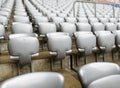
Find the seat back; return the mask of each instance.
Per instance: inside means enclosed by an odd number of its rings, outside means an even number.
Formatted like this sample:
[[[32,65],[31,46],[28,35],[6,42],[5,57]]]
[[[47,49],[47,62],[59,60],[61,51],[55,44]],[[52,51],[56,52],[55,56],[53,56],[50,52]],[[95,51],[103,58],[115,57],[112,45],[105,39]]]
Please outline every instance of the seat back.
[[[60,23],[63,23],[64,22],[64,18],[60,17],[53,17],[51,18],[52,22],[54,22],[55,23],[57,27],[57,31],[60,31]]]
[[[113,23],[117,23],[117,19],[115,18],[109,18],[110,22]]]
[[[0,11],[0,15],[7,17],[9,20],[10,16],[10,13],[6,11]]]
[[[66,54],[66,50],[67,51],[71,50],[71,46],[72,44],[70,36],[63,34],[59,35],[52,35],[48,36],[48,48],[50,52],[56,52],[57,53],[57,57],[58,59],[62,59],[65,58]],[[62,42],[62,46],[61,44]]]
[[[39,36],[35,33],[30,33],[32,34],[11,34],[9,35],[9,39],[11,39],[19,37],[24,37],[27,36],[25,37],[29,36],[33,37],[37,37]]]
[[[97,23],[100,21],[96,18],[91,18],[90,16],[89,20],[90,24]]]
[[[106,18],[100,18],[100,22],[102,22],[104,24],[108,23],[109,20]]]
[[[77,30],[80,31],[91,31],[91,25],[88,23],[76,23]]]
[[[48,18],[43,16],[41,17],[36,16],[35,19],[35,24],[38,24],[42,22],[48,22],[49,21]]]
[[[39,30],[40,36],[44,36],[48,33],[55,32],[57,31],[55,23],[39,23]]]
[[[104,24],[100,23],[93,23],[93,31],[105,31],[105,27]]]
[[[32,33],[33,33],[33,31],[32,24],[24,23],[17,22],[13,22],[12,25],[12,33],[14,34],[25,33],[29,33],[27,34]]]
[[[80,80],[80,81],[82,84],[83,88],[87,88],[89,84],[98,79],[108,76],[118,74],[120,74],[120,69],[118,65],[113,63],[103,62],[96,62],[88,64],[87,64],[79,68],[78,73]]]
[[[103,46],[105,50],[105,52],[112,52],[110,51],[114,48],[115,44],[115,38],[114,34],[110,33],[111,34],[106,33],[108,34],[100,34],[98,37],[98,46],[102,49]],[[109,42],[108,43],[108,41],[109,41]]]
[[[1,88],[64,88],[64,78],[61,74],[53,72],[37,72],[33,73],[30,73],[18,76],[10,79],[2,83]]]
[[[92,54],[93,48],[97,47],[96,46],[96,39],[95,35],[91,34],[82,34],[76,37],[76,41],[77,49],[81,52],[83,52],[84,50],[85,55],[89,55]]]
[[[27,15],[26,17],[22,16],[14,16],[14,22],[21,22],[26,23],[30,23],[29,17]]]
[[[114,75],[106,77],[105,77],[92,82],[88,87],[89,88],[120,88],[120,82],[119,84],[120,80],[120,75]]]
[[[106,23],[105,26],[107,31],[113,31],[117,30],[117,25],[113,23]]]
[[[7,17],[3,16],[0,16],[0,24],[2,24],[6,27],[8,25],[8,21]]]
[[[78,22],[83,23],[88,23],[88,19],[86,18],[84,18],[80,17],[82,18],[77,18],[78,20]]]
[[[75,17],[67,17],[66,16],[65,21],[71,23],[76,23],[77,21]]]
[[[61,23],[60,25],[62,33],[63,32],[69,33],[72,38],[74,32],[76,32],[76,28],[75,24],[71,23]]]
[[[37,38],[35,37],[16,37],[18,38],[13,38],[9,40],[8,45],[9,54],[13,56],[19,56],[19,62],[22,66],[23,65],[31,63],[31,55],[39,52],[39,42]]]
[[[16,10],[15,15],[22,16],[27,16],[27,13],[22,11],[17,11]]]

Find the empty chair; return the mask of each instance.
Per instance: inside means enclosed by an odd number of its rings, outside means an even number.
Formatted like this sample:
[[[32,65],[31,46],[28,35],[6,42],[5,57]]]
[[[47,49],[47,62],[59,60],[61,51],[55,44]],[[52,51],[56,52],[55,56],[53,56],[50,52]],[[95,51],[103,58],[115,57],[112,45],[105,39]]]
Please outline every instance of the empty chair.
[[[31,13],[32,18],[37,17],[43,16],[43,14],[42,13],[35,10],[31,10],[30,15]]]
[[[106,18],[99,18],[100,22],[102,22],[104,24],[108,23],[110,21]]]
[[[56,32],[56,27],[55,23],[39,23],[39,32],[41,37],[45,37],[47,33]]]
[[[57,32],[55,31],[57,31],[55,23],[39,23],[38,26],[39,30],[38,28],[39,32],[39,36],[44,39],[41,40],[42,50],[44,47],[44,42],[46,41],[45,38],[47,33]]]
[[[25,65],[30,65],[31,69],[30,67],[30,71],[32,71],[31,61],[31,57],[37,56],[35,55],[37,54],[38,56],[39,48],[39,42],[37,38],[35,37],[28,36],[25,36],[21,37],[17,37],[11,38],[8,42],[8,48],[9,54],[12,56],[10,58],[14,60],[18,60],[18,74],[20,74],[20,69],[19,68],[23,67]]]
[[[5,7],[1,8],[1,11],[4,11],[11,12],[11,9],[9,8],[3,8]]]
[[[90,55],[94,52],[95,53],[97,49],[96,40],[96,36],[91,33],[86,33],[88,32],[84,33],[80,33],[79,31],[79,33],[75,32],[74,35],[75,35],[76,45],[78,51],[78,55],[83,54],[84,56],[84,62],[87,63],[86,59],[87,61],[86,56],[89,55]]]
[[[10,17],[10,13],[6,11],[0,11],[0,15],[7,17],[8,20]]]
[[[109,31],[95,31],[95,35],[98,36],[101,34],[111,34],[111,32]]]
[[[117,25],[113,23],[106,23],[105,26],[107,31],[111,31],[112,32],[116,35],[117,27]]]
[[[14,17],[13,21],[16,22],[21,22],[26,23],[30,23],[29,17],[27,16],[23,17],[25,16],[14,16]]]
[[[52,12],[48,13],[47,12],[47,16],[50,21],[52,17],[56,17],[57,16],[56,13],[50,13]]]
[[[113,31],[117,30],[117,25],[113,23],[106,23],[105,26],[107,31]]]
[[[17,22],[13,22],[12,25],[12,33],[14,34],[18,33],[16,34],[23,33],[33,33],[33,31],[32,24],[24,23]]]
[[[5,30],[4,26],[0,24],[0,40],[3,39],[5,39]],[[2,46],[1,41],[0,43],[0,55],[2,52],[1,48]]]
[[[98,44],[98,46],[103,54],[103,62],[104,60],[104,53],[112,52],[112,60],[114,60],[113,53],[113,49],[115,49],[116,48],[115,43],[115,38],[114,34],[111,33],[107,31],[100,31],[97,36]],[[109,41],[109,42],[108,43],[108,41]]]
[[[105,31],[105,25],[101,23],[93,23],[92,27],[93,25],[93,31]]]
[[[72,52],[71,48],[72,44],[72,42],[70,36],[69,37],[68,33],[61,33],[57,32],[59,33],[49,33],[47,34],[48,44],[48,49],[51,55],[52,55],[50,59],[51,61],[51,71],[52,69],[53,61],[56,60],[60,60],[61,64],[61,69],[63,67],[62,62],[62,60],[66,57],[67,53],[69,56]],[[61,45],[62,42],[62,47]]]
[[[61,31],[63,32],[70,33],[68,34],[72,37],[74,32],[76,32],[76,28],[75,24],[71,23],[60,23]]]
[[[88,23],[76,23],[77,30],[80,31],[91,31],[91,25]]]
[[[120,74],[120,69],[118,65],[114,63],[104,62],[96,62],[88,64],[87,64],[79,68],[78,73],[79,78],[82,85],[82,88],[88,88],[88,85],[94,81],[98,79],[100,79],[104,77],[106,77],[112,75]],[[110,87],[105,87],[108,88]],[[96,75],[93,75],[94,74]]]
[[[23,11],[17,11],[13,14],[20,16],[27,16],[27,13]]]
[[[87,87],[90,88],[119,88],[120,86],[120,82],[119,84],[120,79],[120,75],[111,75],[113,76],[108,76],[94,81]]]
[[[115,18],[109,18],[110,22],[113,23],[117,23],[117,19]]]
[[[79,17],[81,18],[77,18],[78,22],[83,23],[88,23],[88,19],[84,17],[85,18]]]
[[[100,21],[96,18],[91,18],[90,16],[89,20],[90,24],[97,23]]]
[[[35,19],[34,22],[35,20],[35,25],[37,25],[42,22],[43,23],[44,22],[48,22],[49,21],[47,17],[40,17],[38,16],[33,19]]]
[[[105,27],[104,24],[100,23],[93,23],[92,28],[93,32],[101,31],[105,31]]]
[[[8,21],[7,17],[3,16],[0,16],[0,24],[4,25],[4,27],[7,27],[8,25]]]
[[[53,17],[51,18],[52,22],[54,22],[55,23],[57,27],[57,31],[60,31],[60,23],[63,23],[64,22],[64,18],[60,17]]]
[[[63,75],[60,74],[55,72],[37,72],[33,73],[30,73],[18,76],[7,80],[2,83],[1,88],[12,88],[10,87],[15,88],[64,88],[64,79]]]
[[[66,16],[65,21],[71,23],[76,23],[77,21],[75,17],[67,17]]]

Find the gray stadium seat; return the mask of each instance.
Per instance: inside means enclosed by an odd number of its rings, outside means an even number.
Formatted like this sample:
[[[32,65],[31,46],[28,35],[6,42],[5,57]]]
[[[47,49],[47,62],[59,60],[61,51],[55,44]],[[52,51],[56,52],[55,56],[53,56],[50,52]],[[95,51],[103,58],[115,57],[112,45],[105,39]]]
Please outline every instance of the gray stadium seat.
[[[52,65],[55,58],[57,59],[55,60],[60,60],[61,62],[61,69],[63,67],[62,64],[62,58],[63,60],[66,56],[68,53],[68,55],[72,53],[71,46],[72,46],[72,42],[70,36],[69,37],[68,33],[49,33],[47,34],[48,44],[48,49],[51,55],[52,55],[51,60],[51,71],[53,66]],[[62,42],[62,46],[61,44]]]
[[[120,75],[111,75],[113,76],[108,76],[94,81],[87,87],[90,88],[119,88],[120,86],[120,82],[119,84],[120,79]]]
[[[98,79],[112,75],[120,74],[120,68],[117,64],[106,62],[95,62],[97,63],[93,62],[95,63],[90,63],[83,66],[79,68],[78,73],[79,78],[82,85],[82,88],[88,88],[88,85],[94,81]]]
[[[21,37],[11,38],[8,43],[8,50],[10,55],[12,56],[11,59],[18,60],[18,74],[20,74],[20,68],[24,66],[25,65],[29,64],[31,68],[30,68],[32,72],[31,60],[32,54],[34,58],[34,54],[36,57],[36,55],[39,51],[39,42],[37,38],[36,37],[24,36],[25,37]]]
[[[18,76],[7,80],[2,83],[1,88],[64,88],[64,79],[63,75],[60,74],[55,72],[36,72],[34,73],[30,73]]]

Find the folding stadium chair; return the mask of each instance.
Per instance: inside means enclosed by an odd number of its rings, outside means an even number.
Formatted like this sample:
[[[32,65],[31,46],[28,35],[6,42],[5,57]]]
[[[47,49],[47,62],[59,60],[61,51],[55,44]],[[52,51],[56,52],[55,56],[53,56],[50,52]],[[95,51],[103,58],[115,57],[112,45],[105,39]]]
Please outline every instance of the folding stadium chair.
[[[111,75],[113,76],[108,76],[94,81],[87,87],[90,88],[99,88],[97,87],[104,88],[119,88],[120,86],[119,82],[120,80],[120,75]]]
[[[47,87],[52,88],[64,88],[64,79],[63,75],[60,74],[55,72],[36,72],[34,73],[30,73],[18,76],[7,80],[2,83],[1,88],[12,88],[10,87],[15,88],[49,88]]]
[[[66,16],[65,21],[71,23],[76,23],[77,21],[78,20],[74,17],[67,17]]]
[[[52,16],[51,21],[55,23],[57,28],[57,31],[60,31],[60,23],[63,23],[64,22],[64,18],[60,17],[53,17]]]
[[[61,31],[63,32],[70,33],[68,34],[72,37],[74,32],[76,32],[76,27],[74,23],[69,23],[65,22],[67,23],[60,23]]]
[[[76,45],[78,51],[77,55],[84,55],[84,63],[86,64],[87,63],[87,59],[86,56],[90,55],[94,52],[96,56],[96,50],[97,52],[98,49],[96,43],[96,36],[91,33],[93,32],[85,32],[87,33],[83,32],[75,32],[74,35],[75,35]],[[96,61],[97,61],[97,57],[96,57]]]
[[[20,74],[20,68],[24,66],[25,65],[30,65],[30,70],[32,73],[32,71],[31,57],[32,57],[40,55],[38,54],[39,50],[39,42],[37,38],[35,37],[28,36],[24,36],[22,37],[17,37],[11,38],[8,42],[8,48],[9,54],[12,56],[10,58],[14,60],[18,60],[18,74]]]
[[[51,69],[52,71],[53,64],[53,60],[60,60],[61,64],[61,70],[63,66],[62,64],[62,60],[67,56],[65,55],[70,55],[72,52],[71,48],[72,44],[71,38],[70,37],[68,33],[61,33],[57,32],[59,33],[49,33],[47,34],[48,44],[48,49],[50,53],[51,56],[52,54],[50,61],[51,59]],[[61,45],[62,42],[62,47]]]
[[[103,55],[103,62],[104,60],[104,54],[110,52],[112,52],[112,60],[114,60],[113,50],[116,48],[115,43],[115,38],[114,34],[113,34],[109,31],[101,31],[97,32],[98,34],[97,35],[97,39],[98,43],[97,43],[99,48],[101,51]],[[109,42],[108,43],[108,41],[109,41]]]
[[[44,45],[46,40],[45,37],[46,39],[46,34],[49,33],[56,32],[57,31],[55,23],[51,23],[45,22],[47,23],[40,23],[38,24],[39,28],[39,37],[43,39],[41,41],[42,51],[44,49]]]
[[[88,85],[98,79],[98,80],[104,77],[108,77],[112,75],[115,75],[120,74],[120,68],[117,64],[108,62],[93,62],[95,63],[90,63],[83,66],[79,68],[78,73],[79,78],[82,85],[82,88],[91,88],[93,87],[88,87]],[[108,88],[110,87],[106,87],[104,88]],[[106,82],[110,83],[107,81],[106,81]],[[95,88],[97,88],[96,86]]]

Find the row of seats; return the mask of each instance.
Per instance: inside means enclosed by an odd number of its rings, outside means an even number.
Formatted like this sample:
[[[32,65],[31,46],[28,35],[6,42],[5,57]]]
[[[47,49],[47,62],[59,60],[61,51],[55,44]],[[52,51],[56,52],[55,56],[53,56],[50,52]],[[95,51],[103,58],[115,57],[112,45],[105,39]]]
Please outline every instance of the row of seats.
[[[119,51],[119,37],[118,37],[115,39],[114,33],[113,35],[110,31],[98,31],[97,33],[97,37],[91,32],[75,32],[74,34],[76,42],[77,49],[78,51],[78,56],[80,53],[80,55],[84,54],[85,56],[86,57],[84,59],[86,64],[87,62],[86,56],[91,54],[93,53],[97,54],[99,50],[104,56],[104,53],[108,52],[112,52],[112,58],[114,61],[113,51],[117,46]],[[34,34],[12,34],[9,36],[8,49],[9,51],[12,56],[11,58],[19,60],[20,63],[18,64],[23,65],[30,64],[31,66],[31,57],[37,55],[38,57],[39,49],[39,40],[38,40],[36,35]],[[58,32],[54,33],[47,33],[47,41],[48,49],[51,56],[52,54],[51,63],[51,71],[52,69],[53,57],[60,59],[61,63],[61,69],[62,67],[62,58],[63,60],[66,56],[67,55],[72,55],[72,40],[68,33],[61,32]],[[23,47],[26,47],[26,50],[24,50],[25,48]],[[62,41],[62,45],[61,47],[61,43]],[[104,57],[103,55],[103,59],[104,61]],[[116,40],[116,45],[115,43]],[[96,60],[97,62],[97,57]],[[109,43],[108,41],[109,39]],[[75,59],[77,59],[76,57]],[[35,38],[32,38],[33,37]],[[16,57],[13,57],[14,56]]]
[[[98,31],[108,31],[113,32],[116,36],[116,32],[120,30],[120,23],[115,24],[113,23],[106,23],[105,25],[101,23],[95,23],[92,25],[91,25],[88,23],[75,23],[77,24],[72,23],[68,23],[66,21],[66,23],[64,22],[57,25],[54,23],[44,22],[46,23],[39,23],[38,25],[38,29],[36,29],[40,32],[38,33],[40,36],[44,36],[48,33],[52,32],[56,32],[60,31],[62,32],[66,32],[70,34],[70,36],[73,36],[73,33],[77,31],[84,31],[84,32],[86,31],[96,33]],[[33,33],[33,29],[34,30],[31,23],[25,23],[17,22],[13,22],[12,25],[12,29],[11,27],[12,34],[25,33]],[[1,29],[1,31],[6,31],[3,29]],[[22,28],[23,27],[25,28]]]

